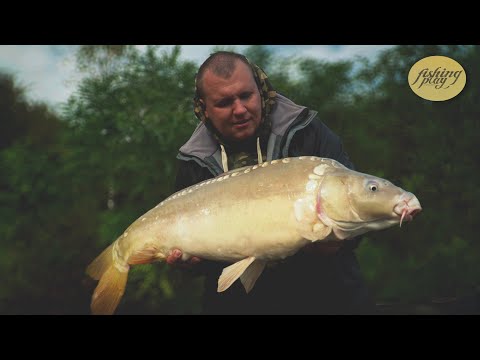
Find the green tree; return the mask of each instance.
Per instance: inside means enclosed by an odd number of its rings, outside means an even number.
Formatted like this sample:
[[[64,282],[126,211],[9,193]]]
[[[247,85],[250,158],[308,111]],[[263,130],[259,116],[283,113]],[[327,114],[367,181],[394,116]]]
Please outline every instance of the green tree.
[[[66,284],[70,282],[71,269],[75,266],[75,251],[64,247],[66,242],[74,240],[75,235],[66,230],[69,217],[73,216],[74,207],[64,199],[73,199],[73,194],[68,191],[68,179],[61,176],[63,164],[64,148],[61,142],[61,135],[65,128],[63,123],[43,103],[33,103],[26,100],[25,91],[11,75],[1,74],[0,79],[0,116],[2,129],[0,155],[0,239],[2,247],[0,254],[0,271],[6,275],[0,287],[0,313],[38,313],[63,312],[65,308],[65,298],[75,305],[75,296]]]

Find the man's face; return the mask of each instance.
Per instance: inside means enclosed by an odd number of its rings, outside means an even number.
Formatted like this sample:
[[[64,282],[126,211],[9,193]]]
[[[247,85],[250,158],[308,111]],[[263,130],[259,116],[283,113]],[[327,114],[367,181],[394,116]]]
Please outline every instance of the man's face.
[[[253,136],[261,121],[261,97],[250,68],[241,61],[237,61],[235,70],[230,78],[226,79],[217,76],[209,70],[205,72],[203,80],[203,85],[206,109],[205,111],[206,115],[211,121],[214,126],[222,135],[227,140],[236,142],[241,141]]]

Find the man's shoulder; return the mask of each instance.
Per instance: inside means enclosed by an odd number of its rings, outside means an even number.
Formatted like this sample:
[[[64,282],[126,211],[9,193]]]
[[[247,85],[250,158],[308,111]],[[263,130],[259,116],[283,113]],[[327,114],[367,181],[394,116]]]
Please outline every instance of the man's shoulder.
[[[292,139],[288,147],[288,152],[289,156],[311,155],[335,159],[349,168],[353,169],[353,165],[343,147],[343,142],[340,136],[330,129],[317,115],[303,128],[293,134]]]
[[[286,137],[292,137],[292,141],[299,142],[323,142],[327,141],[331,143],[336,143],[340,141],[340,137],[327,126],[321,119],[317,112],[310,112],[301,119],[291,124],[291,125],[286,131],[284,135]]]
[[[308,114],[306,113],[305,115],[310,115],[309,121],[305,123],[303,127],[301,127],[301,130],[305,129],[306,132],[310,133],[319,134],[323,131],[325,131],[330,130],[320,118],[317,112],[315,111],[309,110]],[[295,129],[295,125],[299,125],[300,121],[291,125],[294,125],[292,126],[288,129],[287,128],[287,133],[288,133]]]
[[[280,94],[277,93],[276,102],[273,109],[271,114],[272,128],[273,133],[278,136],[282,136],[290,131],[295,124],[302,120],[309,111],[307,107],[297,104],[288,98]]]

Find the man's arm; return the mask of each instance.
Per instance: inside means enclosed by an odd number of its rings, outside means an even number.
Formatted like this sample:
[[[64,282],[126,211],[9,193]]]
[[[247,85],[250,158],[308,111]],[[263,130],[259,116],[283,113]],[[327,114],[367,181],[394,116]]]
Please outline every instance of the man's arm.
[[[213,176],[207,168],[202,167],[193,161],[184,161],[178,160],[178,170],[177,170],[174,188],[174,192],[178,191],[213,177]]]
[[[356,313],[375,313],[375,304],[364,281],[359,264],[354,251],[358,246],[363,235],[354,238],[342,241],[340,247],[334,248],[328,248],[325,242],[316,242],[304,248],[304,252],[314,255],[326,255],[335,254],[335,260],[340,272],[335,275],[339,277],[337,281],[343,284],[348,294],[348,306]],[[353,170],[354,166],[343,147],[341,139],[331,130],[316,117],[308,126],[296,133],[292,139],[292,143],[288,154],[292,156],[311,155],[335,159],[347,167]]]
[[[289,156],[314,156],[330,158],[338,161],[350,169],[354,170],[355,168],[343,146],[342,140],[317,117],[315,117],[310,124],[303,129],[300,130],[293,136],[289,150]],[[342,246],[346,249],[355,249],[359,244],[361,240],[361,235],[354,238],[344,241]]]

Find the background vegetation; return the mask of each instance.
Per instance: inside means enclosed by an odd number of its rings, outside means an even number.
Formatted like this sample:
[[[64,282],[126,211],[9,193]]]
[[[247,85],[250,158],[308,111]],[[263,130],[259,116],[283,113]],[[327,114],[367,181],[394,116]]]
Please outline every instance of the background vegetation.
[[[105,246],[113,241],[132,221],[171,194],[175,173],[177,150],[189,137],[196,124],[191,105],[196,64],[180,59],[180,46],[168,52],[152,45],[143,53],[130,46],[82,46],[77,53],[78,68],[85,76],[61,112],[54,112],[44,104],[27,101],[25,91],[10,74],[0,74],[0,246],[0,314],[87,314],[94,284],[84,276],[85,267]],[[358,250],[362,269],[379,302],[399,305],[430,304],[441,299],[461,299],[480,292],[480,245],[475,225],[479,218],[480,189],[477,178],[480,107],[480,46],[400,46],[384,51],[374,62],[359,58],[353,61],[327,62],[306,58],[281,58],[262,46],[252,46],[244,53],[266,70],[277,90],[297,102],[317,110],[326,124],[343,138],[346,149],[360,171],[384,177],[416,194],[425,209],[412,224],[368,234]],[[118,310],[119,314],[187,314],[200,312],[199,296],[202,290],[202,279],[160,264],[135,267],[130,276],[125,296]],[[455,99],[442,102],[425,101],[414,94],[407,83],[408,71],[417,60],[430,55],[446,55],[458,61],[467,72],[467,85]],[[405,312],[417,312],[414,307]]]

